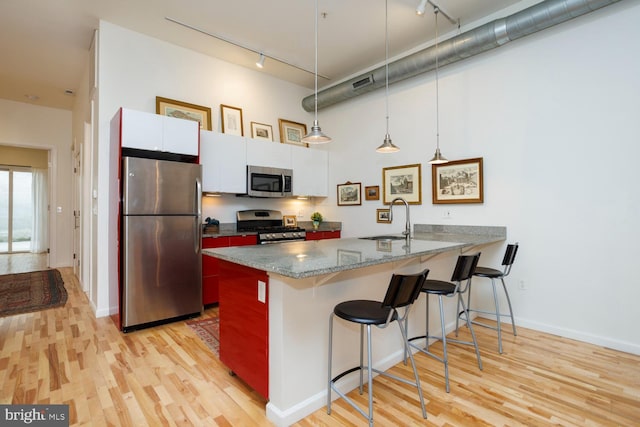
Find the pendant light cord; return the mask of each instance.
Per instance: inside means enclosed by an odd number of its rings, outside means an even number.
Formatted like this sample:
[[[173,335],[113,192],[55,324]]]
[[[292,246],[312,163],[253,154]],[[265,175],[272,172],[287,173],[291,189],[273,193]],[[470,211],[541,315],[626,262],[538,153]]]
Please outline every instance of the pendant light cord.
[[[436,41],[435,39],[436,59],[435,75],[436,91],[436,136],[437,148],[439,151],[439,86],[438,82],[439,78],[438,73],[439,63],[438,56],[439,58],[438,45],[438,16],[439,8],[435,6],[434,10],[435,16],[435,33]]]
[[[315,86],[315,95],[314,99],[315,109],[315,115],[314,120],[317,121],[317,115],[318,93],[318,0],[316,0],[315,3],[315,64],[314,68]]]
[[[389,135],[389,104],[388,81],[388,47],[389,43],[388,30],[388,0],[385,0],[385,95],[386,117],[386,134]]]

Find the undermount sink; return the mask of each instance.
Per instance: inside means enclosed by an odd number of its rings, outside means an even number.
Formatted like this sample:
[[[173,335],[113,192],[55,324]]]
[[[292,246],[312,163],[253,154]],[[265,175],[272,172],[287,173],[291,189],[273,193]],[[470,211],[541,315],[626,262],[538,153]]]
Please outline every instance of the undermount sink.
[[[377,240],[375,241],[382,240],[402,240],[406,239],[406,236],[402,235],[379,235],[381,236],[362,237],[359,239],[373,240]]]

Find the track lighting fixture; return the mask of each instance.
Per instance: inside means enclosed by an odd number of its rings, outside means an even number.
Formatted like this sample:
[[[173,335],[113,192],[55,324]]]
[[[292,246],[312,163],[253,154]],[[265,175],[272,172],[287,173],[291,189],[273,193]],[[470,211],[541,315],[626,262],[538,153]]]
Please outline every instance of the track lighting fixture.
[[[416,9],[416,14],[419,15],[424,15],[426,6],[428,1],[429,0],[421,0]]]
[[[259,68],[263,68],[264,66],[265,58],[264,54],[260,53],[259,55],[259,59],[256,63],[256,66]]]
[[[312,144],[321,144],[331,142],[331,138],[323,133],[319,125],[318,120],[317,106],[318,104],[318,0],[315,0],[315,68],[314,72],[315,80],[315,113],[313,125],[310,132],[301,139],[301,142]]]

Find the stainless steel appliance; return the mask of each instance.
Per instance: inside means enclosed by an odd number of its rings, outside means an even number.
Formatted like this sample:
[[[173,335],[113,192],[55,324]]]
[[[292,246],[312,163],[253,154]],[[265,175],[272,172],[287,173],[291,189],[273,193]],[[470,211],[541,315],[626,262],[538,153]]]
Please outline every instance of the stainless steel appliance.
[[[132,157],[122,157],[121,260],[121,288],[120,303],[122,329],[126,330],[171,319],[199,314],[202,310],[201,227],[201,166],[196,164]]]
[[[293,171],[290,169],[286,169],[248,165],[247,168],[247,195],[254,197],[285,197],[292,196],[292,187]]]
[[[256,232],[258,244],[280,243],[290,241],[298,241],[306,239],[306,233],[304,229],[299,227],[283,227],[283,217],[281,211],[271,210],[245,210],[236,212],[237,222],[236,227],[238,231],[245,231]]]

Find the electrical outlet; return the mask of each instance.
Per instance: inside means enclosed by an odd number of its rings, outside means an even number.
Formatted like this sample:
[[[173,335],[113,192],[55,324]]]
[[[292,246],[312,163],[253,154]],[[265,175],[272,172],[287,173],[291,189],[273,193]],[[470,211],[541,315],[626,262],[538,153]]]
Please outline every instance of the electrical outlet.
[[[519,283],[519,289],[522,290],[527,290],[528,288],[528,287],[524,280],[520,280]]]

